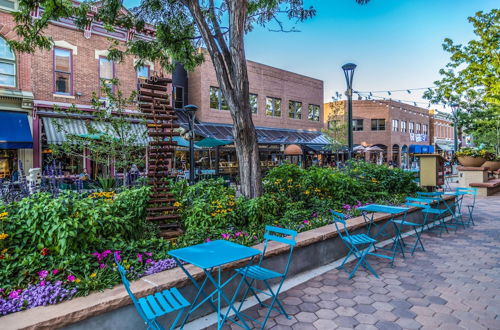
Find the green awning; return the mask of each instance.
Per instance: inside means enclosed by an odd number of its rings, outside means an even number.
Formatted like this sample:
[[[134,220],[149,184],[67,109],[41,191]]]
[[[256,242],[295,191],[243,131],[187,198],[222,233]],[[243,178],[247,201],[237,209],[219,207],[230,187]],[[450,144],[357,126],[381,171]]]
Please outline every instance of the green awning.
[[[43,125],[48,144],[56,144],[60,145],[67,141],[67,135],[74,135],[86,138],[98,139],[104,134],[115,136],[109,126],[101,122],[91,122],[92,128],[99,133],[89,133],[86,125],[86,121],[82,119],[75,119],[42,117]],[[136,140],[140,146],[147,146],[149,139],[147,135],[145,135],[146,125],[139,123],[131,123],[128,139],[136,138]]]
[[[230,144],[234,142],[231,140],[221,140],[214,138],[209,138],[211,137],[207,138],[206,138],[195,143],[196,146],[203,148],[211,148],[215,147]]]

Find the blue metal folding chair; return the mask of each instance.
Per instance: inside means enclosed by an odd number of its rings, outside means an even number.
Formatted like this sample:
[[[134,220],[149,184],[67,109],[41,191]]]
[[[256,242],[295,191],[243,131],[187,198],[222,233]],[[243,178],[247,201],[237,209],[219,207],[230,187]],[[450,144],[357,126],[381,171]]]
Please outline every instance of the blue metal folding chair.
[[[161,292],[137,299],[130,289],[130,284],[126,276],[126,271],[122,265],[120,264],[115,255],[115,262],[123,283],[127,292],[132,300],[140,316],[148,327],[147,329],[165,329],[158,323],[157,318],[164,315],[175,311],[179,311],[170,329],[175,329],[176,325],[184,311],[190,304],[175,287]]]
[[[349,274],[349,280],[353,277],[359,266],[362,266],[371,272],[374,276],[378,278],[378,274],[376,272],[371,266],[366,259],[367,254],[391,260],[395,258],[370,252],[374,247],[374,245],[377,241],[365,234],[350,235],[347,228],[344,214],[331,210],[333,221],[339,236],[349,250],[349,252],[344,259],[341,265],[336,269],[342,269]],[[352,255],[354,255],[358,261],[354,268],[350,273],[345,268],[345,264]],[[359,246],[367,246],[364,250],[360,249]],[[344,227],[339,229],[339,222]]]
[[[460,209],[460,215],[462,215],[461,209],[462,209],[464,195],[469,195],[472,197],[472,201],[468,204],[466,206],[468,210],[468,215],[466,223],[466,225],[475,225],[473,217],[473,213],[475,205],[478,188],[464,188],[460,187],[455,190],[461,195],[460,201],[458,206]]]
[[[433,220],[426,218],[427,230],[430,230],[430,222],[439,222],[434,226],[440,229],[439,235],[442,235],[443,230],[449,233],[448,228],[455,228],[455,232],[456,231],[460,222],[457,211],[458,204],[455,202],[450,206],[443,198],[444,192],[417,192],[418,198],[428,200],[436,203],[432,206],[432,202],[430,208],[424,209],[421,211],[425,214],[429,214],[433,215]],[[446,221],[447,215],[451,215],[452,219],[448,224]],[[465,224],[462,225],[465,227]]]
[[[413,228],[415,235],[416,239],[413,247],[411,251],[412,256],[419,244],[424,252],[425,249],[421,240],[421,235],[422,229],[418,230],[426,225],[428,213],[423,211],[430,209],[431,200],[407,197],[404,205],[410,207],[418,207],[422,209],[424,216],[423,223],[417,223],[406,220],[407,215],[407,211],[404,215],[402,219],[394,219],[393,222],[397,226],[396,235],[396,239],[400,240],[403,247],[406,245],[401,234],[402,230],[400,229],[404,226],[408,226]]]
[[[240,311],[250,291],[254,295],[262,307],[267,307],[268,311],[263,322],[258,321],[243,313],[240,313],[241,316],[249,319],[261,325],[261,329],[264,329],[272,310],[274,310],[288,318],[292,318],[287,313],[278,298],[281,288],[287,276],[295,244],[295,239],[297,235],[296,231],[266,225],[264,237],[264,248],[258,264],[234,270],[240,274],[247,286],[238,309]],[[289,254],[285,268],[283,272],[279,272],[262,267],[262,264],[269,241],[274,241],[286,244],[290,246]],[[258,297],[257,291],[273,298],[270,304],[266,304]],[[252,285],[257,281],[262,281],[268,291],[261,290]],[[273,279],[279,279],[278,287],[274,292],[269,283],[269,281]],[[282,236],[292,236],[290,238]],[[276,303],[278,308],[274,307]]]

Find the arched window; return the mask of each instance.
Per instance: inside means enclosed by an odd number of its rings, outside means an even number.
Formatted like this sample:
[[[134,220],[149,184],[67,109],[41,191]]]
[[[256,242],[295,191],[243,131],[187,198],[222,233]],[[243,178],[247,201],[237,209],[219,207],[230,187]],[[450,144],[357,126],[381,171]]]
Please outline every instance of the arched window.
[[[0,85],[4,86],[15,87],[16,85],[16,65],[15,56],[5,39],[0,38]]]

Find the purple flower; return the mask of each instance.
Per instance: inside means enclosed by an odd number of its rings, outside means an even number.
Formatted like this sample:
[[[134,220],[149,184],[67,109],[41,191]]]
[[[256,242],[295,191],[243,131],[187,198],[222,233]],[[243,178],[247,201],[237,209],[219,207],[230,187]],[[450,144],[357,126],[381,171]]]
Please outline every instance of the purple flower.
[[[76,277],[73,275],[69,275],[68,277],[67,275],[67,280],[70,282],[72,282],[76,280]]]
[[[137,256],[138,261],[141,262],[143,261],[143,257],[142,254],[138,253]]]
[[[121,256],[120,255],[121,251],[115,251],[114,254],[116,258],[117,261],[120,261],[121,260]]]
[[[149,264],[153,262],[153,260],[152,259],[148,259],[144,262],[147,264]]]
[[[168,259],[163,259],[151,262],[146,270],[141,276],[144,276],[153,274],[173,268],[177,266],[175,260],[171,258],[166,258]]]
[[[144,254],[151,257],[153,254],[150,252],[145,252]]]
[[[11,292],[10,291],[9,298],[13,299],[16,298],[17,298],[22,291],[23,290],[15,290]]]
[[[45,281],[41,281],[39,284],[41,285],[39,286],[45,286],[46,284],[46,282]]]
[[[102,269],[106,267],[106,265],[104,264],[99,264],[99,268]]]
[[[348,211],[351,210],[351,206],[347,204],[345,204],[341,207],[344,209]]]
[[[304,220],[303,223],[306,224],[306,225],[310,223],[309,220]]]
[[[221,234],[221,235],[223,239],[227,239],[231,238],[231,235],[227,233],[225,233]]]
[[[213,241],[209,238],[208,238],[204,241],[206,242],[210,242]]]
[[[242,232],[236,232],[235,235],[235,237],[238,237],[243,235]]]
[[[41,279],[46,277],[47,276],[49,272],[46,270],[41,270],[43,271],[39,271],[38,274],[38,275]]]
[[[311,217],[316,218],[318,216],[316,212],[312,213]]]

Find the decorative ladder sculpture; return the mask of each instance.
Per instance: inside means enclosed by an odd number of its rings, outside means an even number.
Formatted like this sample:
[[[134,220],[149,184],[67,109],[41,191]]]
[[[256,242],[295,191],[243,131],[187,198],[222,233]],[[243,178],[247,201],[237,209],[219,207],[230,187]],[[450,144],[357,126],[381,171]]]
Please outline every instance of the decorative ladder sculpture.
[[[139,107],[146,122],[148,130],[149,141],[148,150],[148,167],[147,171],[148,183],[151,187],[151,193],[149,203],[147,210],[147,220],[157,222],[159,226],[161,235],[166,238],[172,238],[176,237],[181,233],[179,221],[180,217],[176,211],[178,207],[174,207],[175,199],[170,191],[168,179],[173,177],[167,172],[171,164],[177,143],[171,137],[181,135],[173,130],[180,126],[173,121],[177,119],[174,109],[169,105],[168,86],[172,81],[168,78],[156,76],[151,76],[150,78],[139,83],[139,96],[138,94]]]

